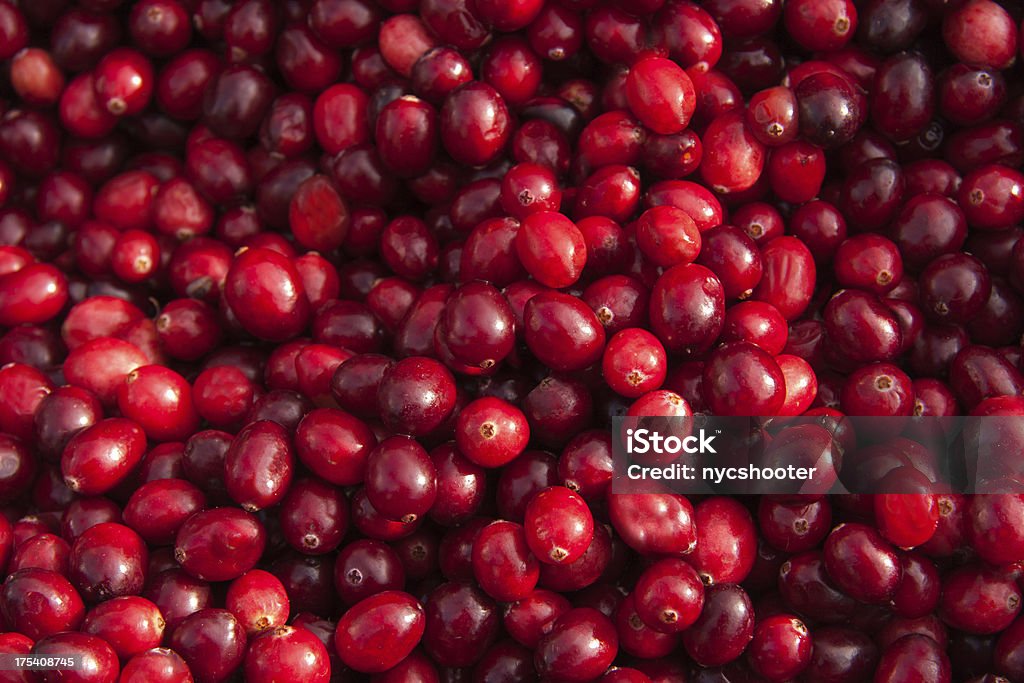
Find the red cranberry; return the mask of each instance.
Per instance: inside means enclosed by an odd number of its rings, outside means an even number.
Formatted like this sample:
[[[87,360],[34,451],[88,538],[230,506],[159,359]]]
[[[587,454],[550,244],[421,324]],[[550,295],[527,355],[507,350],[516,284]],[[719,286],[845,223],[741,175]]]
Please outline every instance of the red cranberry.
[[[165,622],[157,606],[144,598],[133,596],[123,596],[101,603],[88,612],[82,626],[82,632],[104,639],[120,659],[128,660],[160,645],[165,627]]]
[[[633,65],[626,80],[626,94],[631,110],[647,127],[657,133],[667,135],[677,133],[684,129],[692,116],[696,105],[696,98],[691,80],[684,70],[672,61],[660,58],[649,58],[641,60]]]
[[[61,455],[61,468],[66,484],[75,492],[86,495],[99,495],[110,490],[127,477],[141,459],[146,447],[146,440],[142,429],[133,421],[123,418],[108,418],[76,434],[66,445]]]
[[[283,626],[287,620],[289,612],[289,601],[284,586],[278,578],[266,571],[255,569],[247,572],[229,584],[225,600],[225,606],[234,616],[245,630],[247,636],[251,637],[263,632]]]
[[[167,544],[172,542],[179,528],[191,514],[205,507],[206,497],[198,488],[185,480],[171,478],[151,481],[144,484],[134,492],[124,508],[124,522],[148,542],[154,544]]]
[[[643,493],[622,493],[608,496],[609,516],[612,526],[625,543],[638,552],[646,554],[690,552],[697,542],[691,502],[683,496],[666,493],[647,494]],[[672,523],[657,523],[658,519],[672,519]]]
[[[862,524],[848,523],[833,530],[825,544],[825,564],[830,576],[844,592],[865,602],[874,603],[888,600],[896,589],[901,575],[901,567],[894,549],[873,529]]]
[[[35,640],[64,631],[77,629],[85,616],[85,608],[81,598],[69,581],[57,572],[41,569],[25,569],[8,576],[0,593],[0,607],[8,624],[17,631]]]
[[[146,651],[133,657],[124,664],[121,671],[121,680],[127,683],[141,683],[145,682],[162,683],[172,683],[176,681],[183,681],[187,683],[193,679],[190,670],[185,662],[178,654],[167,648],[158,647]]]
[[[339,621],[334,637],[334,643],[341,661],[354,670],[366,673],[378,673],[391,669],[411,653],[423,637],[426,621],[423,608],[411,595],[398,591],[384,591],[359,602],[347,611]]]
[[[32,650],[32,655],[44,658],[65,656],[74,657],[80,668],[93,680],[112,680],[118,675],[119,667],[116,653],[106,641],[98,637],[82,633],[67,632],[50,635],[36,642]],[[89,680],[84,676],[82,680]]]
[[[27,45],[29,36],[29,30],[24,16],[17,7],[13,5],[0,10],[0,30],[2,30],[4,48],[0,54],[0,58],[7,60]]]
[[[593,312],[584,303],[572,296],[555,292],[544,292],[530,299],[525,308],[526,344],[536,357],[554,370],[567,371],[582,369],[596,362],[600,357],[604,347],[605,335],[604,329]]]
[[[458,416],[455,428],[456,442],[461,452],[471,461],[483,467],[496,467],[506,464],[517,457],[525,448],[529,439],[530,430],[525,416],[519,409],[500,399],[491,397],[484,397],[466,405]]]
[[[186,571],[200,579],[212,581],[223,581],[237,578],[254,566],[262,554],[266,541],[266,532],[255,517],[239,509],[223,507],[209,509],[195,513],[181,526],[176,536],[175,549],[175,558]]]
[[[942,30],[944,42],[961,61],[974,65],[1000,69],[1005,68],[1010,64],[1016,55],[1017,32],[1010,16],[1001,6],[988,0],[971,0],[947,15],[943,21]]]
[[[330,662],[328,650],[324,644],[314,633],[303,627],[281,626],[256,637],[248,646],[245,658],[244,669],[247,681],[272,680],[276,677],[293,677],[297,680],[324,682],[329,680]]]

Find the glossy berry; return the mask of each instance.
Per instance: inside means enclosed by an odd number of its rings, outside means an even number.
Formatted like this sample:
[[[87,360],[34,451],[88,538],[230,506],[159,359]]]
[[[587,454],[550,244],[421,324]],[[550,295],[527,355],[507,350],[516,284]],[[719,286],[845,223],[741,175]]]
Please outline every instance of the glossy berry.
[[[524,522],[527,543],[532,551],[542,562],[554,564],[568,564],[581,557],[590,545],[594,532],[594,523],[592,515],[586,503],[579,495],[564,487],[554,486],[538,492],[527,505]]]
[[[686,562],[676,559],[663,559],[646,569],[637,581],[634,594],[637,613],[649,627],[657,631],[676,633],[684,630],[693,624],[700,615],[704,604],[704,587],[696,571]]]
[[[660,58],[648,58],[635,63],[630,70],[626,80],[626,96],[631,110],[647,127],[656,133],[668,135],[680,132],[688,124],[696,106],[696,97],[693,84],[686,72],[671,60]]]
[[[398,591],[386,591],[365,599],[348,610],[339,621],[334,636],[334,645],[342,662],[356,671],[367,673],[378,673],[390,669],[406,657],[418,644],[424,632],[425,622],[423,608],[411,595]]]
[[[767,679],[773,681],[784,681],[803,671],[809,664],[813,645],[811,635],[805,624],[796,617],[785,615],[777,615],[768,618],[757,624],[749,647],[748,658],[752,668]]]
[[[574,608],[563,614],[555,620],[549,633],[539,642],[534,657],[534,664],[540,674],[562,677],[571,677],[583,680],[599,675],[612,663],[618,651],[618,640],[614,626],[608,618],[593,608]]]

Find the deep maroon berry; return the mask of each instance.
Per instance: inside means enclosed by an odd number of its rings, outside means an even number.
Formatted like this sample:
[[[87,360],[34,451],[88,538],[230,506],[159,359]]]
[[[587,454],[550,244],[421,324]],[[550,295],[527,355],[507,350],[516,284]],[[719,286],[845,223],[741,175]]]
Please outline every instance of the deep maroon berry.
[[[618,640],[615,628],[611,621],[597,610],[590,608],[574,608],[559,616],[552,624],[550,632],[539,641],[534,657],[534,663],[540,673],[553,676],[583,679],[596,676],[604,672],[614,659],[618,651]]]
[[[198,680],[225,680],[242,665],[246,648],[246,635],[242,626],[230,612],[223,609],[203,608],[185,618],[174,630],[167,644],[182,657]]]
[[[447,96],[440,114],[440,137],[447,152],[458,162],[472,166],[482,166],[495,159],[503,150],[511,134],[508,110],[501,95],[489,85],[474,81],[459,87]]]

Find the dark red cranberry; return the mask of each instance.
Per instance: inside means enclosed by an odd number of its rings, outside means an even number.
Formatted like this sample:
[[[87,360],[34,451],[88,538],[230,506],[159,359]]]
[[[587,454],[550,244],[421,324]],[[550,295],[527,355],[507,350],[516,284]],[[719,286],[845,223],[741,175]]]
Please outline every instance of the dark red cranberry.
[[[451,374],[440,362],[424,357],[414,357],[400,360],[385,373],[378,388],[377,399],[381,418],[385,424],[396,431],[416,436],[429,433],[441,425],[450,414],[455,404],[455,385]]]
[[[494,160],[503,150],[511,134],[508,110],[501,95],[489,85],[479,82],[470,82],[451,92],[446,98],[440,114],[440,132],[442,144],[451,156],[458,162],[472,166],[482,166]]]
[[[693,519],[693,508],[689,500],[682,496],[666,493],[643,494],[624,493],[609,496],[608,503],[610,521],[616,532],[628,546],[644,554],[677,552],[681,548],[694,548],[697,542]],[[671,524],[658,524],[653,521],[657,518],[674,520]]]
[[[850,523],[837,527],[826,540],[824,559],[829,575],[843,591],[856,598],[869,603],[887,601],[897,588],[901,573],[901,567],[895,551],[875,530],[862,524]]]
[[[820,73],[804,78],[794,90],[798,102],[800,132],[809,142],[828,149],[835,148],[851,140],[864,121],[866,114],[863,110],[862,99],[849,81],[839,76],[827,73]]]
[[[29,37],[29,31],[24,14],[15,6],[11,5],[0,10],[0,29],[2,33],[4,49],[0,53],[0,58],[7,60],[27,45]]]
[[[173,650],[181,655],[197,678],[208,680],[225,680],[242,665],[246,649],[246,635],[242,626],[230,612],[224,609],[204,608],[187,617],[174,629],[168,643]]]
[[[541,675],[592,677],[603,673],[615,658],[618,650],[618,637],[613,623],[597,610],[590,608],[573,608],[555,619],[548,634],[541,638],[534,656],[534,663]]]
[[[141,593],[144,584],[148,553],[144,542],[140,536],[124,525],[112,523],[101,523],[86,530],[73,544],[69,558],[69,577],[79,590],[85,600],[92,602],[100,602],[116,597]]]
[[[739,657],[753,637],[754,625],[753,607],[748,596],[738,585],[723,584],[709,587],[705,594],[705,607],[697,621],[683,635],[683,644],[688,654],[702,666],[720,666]]]
[[[834,296],[827,304],[825,310],[825,328],[830,341],[836,344],[841,353],[858,362],[890,360],[898,354],[903,344],[902,333],[896,315],[875,296],[865,292],[851,289],[842,291]]]

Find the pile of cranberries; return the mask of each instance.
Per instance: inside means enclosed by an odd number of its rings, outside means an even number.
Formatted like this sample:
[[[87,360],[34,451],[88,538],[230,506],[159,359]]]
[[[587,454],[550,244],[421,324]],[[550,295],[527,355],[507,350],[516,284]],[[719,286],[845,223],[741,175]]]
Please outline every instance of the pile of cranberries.
[[[817,428],[844,416],[1024,416],[1024,64],[1021,3],[964,0],[0,0],[0,656],[77,657],[76,671],[0,670],[0,683],[440,682],[763,683],[1024,683],[1024,428],[1009,420],[997,435],[1007,471],[992,495],[953,494],[913,469],[930,442],[912,420],[866,447],[883,481],[911,483],[915,494],[687,497],[666,489],[611,493],[613,416],[780,416]]]

